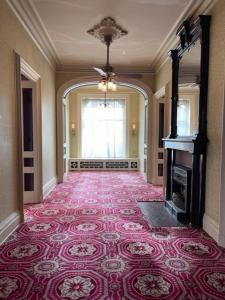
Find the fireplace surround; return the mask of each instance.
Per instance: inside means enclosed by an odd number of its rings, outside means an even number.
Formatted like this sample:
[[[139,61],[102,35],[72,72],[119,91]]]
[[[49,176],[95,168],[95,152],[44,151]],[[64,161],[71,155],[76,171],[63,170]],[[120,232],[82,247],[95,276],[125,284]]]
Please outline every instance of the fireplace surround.
[[[192,172],[191,168],[185,167],[187,166],[177,165],[175,164],[172,168],[172,178],[171,183],[172,199],[167,201],[166,202],[166,206],[173,215],[175,215],[178,221],[188,223],[190,219],[190,211],[191,189],[191,178]]]

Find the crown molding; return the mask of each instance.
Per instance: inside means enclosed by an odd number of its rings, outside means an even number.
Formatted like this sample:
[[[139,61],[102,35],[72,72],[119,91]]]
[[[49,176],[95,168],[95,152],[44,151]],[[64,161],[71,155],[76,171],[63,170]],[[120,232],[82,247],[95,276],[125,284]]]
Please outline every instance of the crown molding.
[[[56,65],[56,72],[61,73],[65,73],[63,72],[70,73],[86,73],[97,74],[95,70],[94,71],[93,66],[85,65]],[[115,72],[126,75],[124,74],[132,74],[137,73],[151,75],[155,73],[154,70],[147,68],[134,67],[132,68],[115,66]]]
[[[31,0],[6,0],[7,3],[36,45],[53,69],[59,72],[84,73],[92,73],[91,68],[93,67],[71,65],[73,66],[61,65],[60,63],[55,46],[48,33],[46,28],[39,15],[34,5]],[[176,46],[178,42],[178,38],[176,36],[176,31],[178,27],[182,22],[184,20],[191,17],[195,17],[200,14],[207,14],[212,8],[218,0],[191,0],[170,31],[162,43],[152,63],[149,68],[136,68],[130,69],[126,67],[124,69],[119,67],[117,69],[117,73],[129,74],[134,73],[149,74],[153,74],[157,71],[165,64],[168,59],[168,51]]]
[[[195,18],[199,15],[204,14],[210,13],[209,12],[218,0],[201,0],[197,1],[195,0],[191,0],[183,12],[179,17],[169,32],[159,48],[159,49],[150,67],[156,72],[158,72],[161,68],[168,60],[169,59],[168,55],[168,51],[171,49],[175,48],[179,41],[178,36],[177,38],[176,33],[177,29],[185,19],[191,18]]]
[[[40,79],[40,75],[35,71],[33,70],[29,64],[27,64],[27,63],[22,57],[21,59],[21,73],[26,76],[30,79],[36,82],[37,81]]]
[[[60,63],[55,47],[35,7],[31,0],[25,0],[27,1],[19,0],[6,0],[7,3],[16,16],[20,22],[35,44],[41,52],[53,69],[55,69],[56,64]]]

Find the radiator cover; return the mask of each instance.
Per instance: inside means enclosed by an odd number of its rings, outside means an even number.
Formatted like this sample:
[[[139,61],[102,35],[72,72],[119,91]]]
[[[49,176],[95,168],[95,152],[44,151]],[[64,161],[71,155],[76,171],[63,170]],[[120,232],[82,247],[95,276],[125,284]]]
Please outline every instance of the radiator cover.
[[[76,159],[69,159],[69,169],[70,171],[83,170],[132,170],[136,171],[139,170],[139,159],[135,158],[123,159],[78,159],[74,158]]]

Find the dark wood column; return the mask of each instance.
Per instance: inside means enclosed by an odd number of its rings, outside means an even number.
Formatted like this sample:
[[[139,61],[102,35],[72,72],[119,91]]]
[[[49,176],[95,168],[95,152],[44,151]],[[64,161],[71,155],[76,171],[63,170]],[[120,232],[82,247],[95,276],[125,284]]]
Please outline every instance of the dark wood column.
[[[178,79],[179,65],[179,61],[178,50],[171,50],[169,54],[172,60],[172,86],[171,107],[171,131],[169,137],[170,138],[176,138],[177,136],[177,113],[178,93]],[[175,152],[171,149],[167,148],[167,179],[166,196],[166,200],[170,200],[172,196],[171,194],[172,188],[172,180],[171,182],[172,174],[172,167],[175,157]]]
[[[171,101],[172,99],[171,114],[171,127],[170,138],[176,138],[177,136],[177,113],[178,93],[178,81],[179,63],[179,59],[178,50],[174,49],[176,50],[171,50],[169,54],[172,60],[172,94]]]

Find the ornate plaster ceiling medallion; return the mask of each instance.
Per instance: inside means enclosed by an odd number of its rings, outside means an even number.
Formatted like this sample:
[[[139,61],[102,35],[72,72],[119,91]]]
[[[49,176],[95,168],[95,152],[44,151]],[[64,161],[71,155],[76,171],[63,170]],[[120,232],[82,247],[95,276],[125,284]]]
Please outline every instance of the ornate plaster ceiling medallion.
[[[105,44],[106,42],[105,38],[106,36],[110,36],[111,38],[111,42],[119,38],[128,34],[128,32],[119,25],[118,25],[114,19],[110,17],[105,17],[101,22],[90,29],[86,32],[98,39],[103,43]]]

